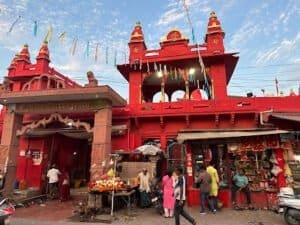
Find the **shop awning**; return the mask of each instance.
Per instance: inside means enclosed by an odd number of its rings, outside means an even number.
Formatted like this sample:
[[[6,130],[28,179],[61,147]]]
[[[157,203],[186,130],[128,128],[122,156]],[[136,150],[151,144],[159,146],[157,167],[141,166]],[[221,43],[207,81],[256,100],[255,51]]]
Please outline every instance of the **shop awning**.
[[[284,120],[287,120],[295,122],[300,122],[300,113],[272,113],[269,115],[269,119],[270,117],[272,118]]]
[[[187,131],[179,132],[177,138],[178,143],[182,143],[187,140],[196,140],[213,139],[230,138],[243,137],[256,136],[271,135],[287,133],[290,131],[280,130],[234,130],[230,131],[226,130],[227,131],[221,130],[206,131],[208,130],[204,131]]]

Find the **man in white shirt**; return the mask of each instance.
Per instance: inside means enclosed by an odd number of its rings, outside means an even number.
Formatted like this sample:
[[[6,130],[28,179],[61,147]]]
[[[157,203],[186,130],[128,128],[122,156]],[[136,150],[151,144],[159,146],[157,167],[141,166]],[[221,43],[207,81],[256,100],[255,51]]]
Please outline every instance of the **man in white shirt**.
[[[176,200],[175,207],[175,225],[180,225],[180,215],[181,215],[193,225],[196,225],[196,221],[184,210],[184,208],[186,197],[186,183],[182,168],[177,168],[176,171],[175,171],[178,177],[177,181],[175,185],[175,190],[174,192]]]
[[[53,199],[58,197],[58,189],[59,175],[61,174],[59,170],[57,169],[55,164],[54,163],[49,171],[48,169],[47,176],[49,185],[49,189],[50,197]]]

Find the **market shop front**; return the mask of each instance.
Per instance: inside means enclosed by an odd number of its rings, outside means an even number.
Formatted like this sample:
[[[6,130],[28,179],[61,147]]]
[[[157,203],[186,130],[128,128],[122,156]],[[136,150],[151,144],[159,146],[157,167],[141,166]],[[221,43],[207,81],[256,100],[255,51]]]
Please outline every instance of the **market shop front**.
[[[188,186],[188,202],[191,206],[200,204],[200,190],[195,181],[195,177],[201,164],[207,165],[212,161],[218,172],[220,180],[219,184],[220,188],[219,193],[219,198],[225,207],[231,206],[231,188],[233,184],[232,178],[237,171],[242,168],[246,170],[246,175],[249,180],[249,187],[251,191],[251,197],[255,206],[260,207],[273,207],[272,200],[279,188],[285,186],[283,151],[280,146],[280,134],[288,132],[281,130],[242,130],[238,131],[195,131],[191,132],[183,131],[178,134],[178,141],[186,143],[187,149],[187,160],[186,162]],[[239,201],[245,201],[241,194]]]

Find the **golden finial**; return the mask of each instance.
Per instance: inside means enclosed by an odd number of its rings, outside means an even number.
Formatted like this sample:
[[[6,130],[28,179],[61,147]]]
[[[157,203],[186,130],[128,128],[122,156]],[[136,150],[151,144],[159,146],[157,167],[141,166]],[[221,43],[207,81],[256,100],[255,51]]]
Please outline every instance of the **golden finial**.
[[[210,18],[216,18],[217,17],[215,12],[213,10],[210,14]]]
[[[139,21],[137,21],[135,27],[141,27],[141,22]]]

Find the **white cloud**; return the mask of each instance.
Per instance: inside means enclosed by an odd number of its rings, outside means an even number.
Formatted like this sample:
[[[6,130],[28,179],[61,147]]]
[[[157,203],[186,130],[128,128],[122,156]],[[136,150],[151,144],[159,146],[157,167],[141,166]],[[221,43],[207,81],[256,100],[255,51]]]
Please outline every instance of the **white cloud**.
[[[178,10],[180,9],[177,8],[172,8],[164,13],[160,18],[156,24],[157,25],[159,26],[164,25],[169,25],[169,24],[174,22],[178,20],[183,18],[185,16],[184,12]]]
[[[232,49],[237,50],[245,43],[254,36],[261,31],[261,28],[259,24],[256,24],[250,21],[249,21],[245,23],[235,32],[235,33],[232,37],[232,38],[229,44]]]
[[[284,39],[281,42],[278,46],[275,46],[267,50],[265,49],[258,52],[257,57],[257,64],[266,63],[272,61],[270,60],[275,60],[281,57],[285,58],[290,56],[290,54],[293,54],[293,49],[294,51],[295,47],[300,45],[300,32],[298,32],[294,38],[290,40]]]

